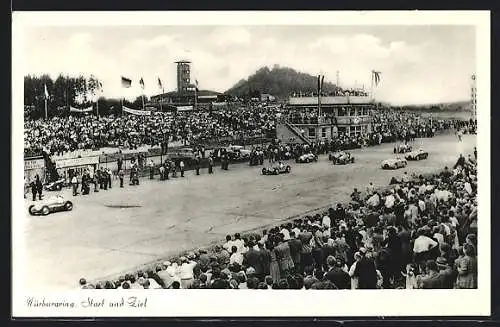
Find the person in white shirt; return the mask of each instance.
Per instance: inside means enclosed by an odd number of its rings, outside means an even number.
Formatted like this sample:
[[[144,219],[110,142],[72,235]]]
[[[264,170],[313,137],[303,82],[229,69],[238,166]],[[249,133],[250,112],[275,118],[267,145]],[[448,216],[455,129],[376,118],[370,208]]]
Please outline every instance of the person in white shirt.
[[[232,253],[230,257],[230,262],[228,263],[232,264],[236,262],[237,263],[241,266],[243,263],[244,257],[242,253],[238,251],[236,246],[233,246],[231,250],[232,252]]]
[[[180,267],[179,268],[179,276],[182,290],[183,289],[189,289],[192,285],[194,281],[194,268],[197,264],[195,261],[189,260],[185,257],[181,257],[180,260],[182,263]]]
[[[331,219],[328,215],[324,215],[322,219],[322,226],[323,226],[328,229],[332,228],[331,227]]]
[[[231,235],[227,235],[226,238],[226,243],[223,244],[223,248],[228,252],[231,253],[231,248],[235,245],[233,240],[232,239]]]

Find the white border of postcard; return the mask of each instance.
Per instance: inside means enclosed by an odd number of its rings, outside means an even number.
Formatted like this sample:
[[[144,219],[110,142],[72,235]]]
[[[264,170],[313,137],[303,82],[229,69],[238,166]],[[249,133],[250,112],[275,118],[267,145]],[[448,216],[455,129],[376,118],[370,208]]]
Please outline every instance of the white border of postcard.
[[[13,260],[12,315],[16,317],[139,316],[172,316],[176,317],[205,316],[395,316],[403,315],[462,316],[490,315],[490,101],[490,13],[486,11],[406,11],[394,12],[13,12],[13,88],[12,189],[13,193],[12,228],[13,237],[12,256]],[[17,272],[23,270],[23,236],[21,226],[22,209],[23,151],[23,59],[22,47],[23,25],[80,25],[164,25],[163,21],[173,25],[347,25],[474,25],[476,29],[476,54],[478,82],[478,137],[477,146],[479,153],[479,193],[478,280],[479,288],[475,290],[425,290],[333,291],[268,291],[265,295],[260,291],[177,290],[155,291],[121,291],[83,290],[38,294],[24,288]],[[118,308],[83,308],[78,304],[90,297],[108,302],[117,301],[132,296],[147,300],[147,306],[143,308],[122,307]],[[74,308],[63,306],[58,308],[29,307],[26,302],[29,297],[76,304]]]

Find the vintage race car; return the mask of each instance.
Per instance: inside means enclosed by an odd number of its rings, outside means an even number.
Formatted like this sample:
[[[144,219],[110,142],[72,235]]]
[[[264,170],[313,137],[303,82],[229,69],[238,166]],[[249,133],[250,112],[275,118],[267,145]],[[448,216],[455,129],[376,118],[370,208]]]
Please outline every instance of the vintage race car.
[[[428,155],[428,152],[424,151],[420,149],[420,150],[410,152],[405,155],[406,160],[418,160],[427,159]]]
[[[343,151],[333,153],[329,154],[329,160],[334,162],[333,163],[333,164],[338,165],[342,165],[352,163],[354,163],[355,160],[351,153]]]
[[[56,181],[52,182],[49,183],[44,186],[45,190],[50,191],[59,191],[64,187],[66,186],[66,182],[64,178]]]
[[[281,165],[277,164],[270,167],[266,167],[262,168],[262,174],[265,175],[276,175],[290,173],[291,169],[292,168],[288,165]]]
[[[48,198],[34,204],[30,205],[28,210],[31,215],[47,215],[54,212],[63,211],[70,211],[73,209],[73,205],[71,201],[67,200],[61,195],[57,195],[52,197]]]
[[[404,153],[411,152],[412,150],[412,146],[408,144],[399,144],[394,147],[394,153]]]
[[[315,154],[311,153],[306,153],[308,154],[304,154],[296,158],[296,162],[299,163],[304,163],[315,162],[319,159],[318,158]]]
[[[383,161],[381,165],[382,168],[385,169],[396,169],[403,168],[407,166],[407,161],[403,158],[399,157],[395,157],[395,158],[388,159]]]

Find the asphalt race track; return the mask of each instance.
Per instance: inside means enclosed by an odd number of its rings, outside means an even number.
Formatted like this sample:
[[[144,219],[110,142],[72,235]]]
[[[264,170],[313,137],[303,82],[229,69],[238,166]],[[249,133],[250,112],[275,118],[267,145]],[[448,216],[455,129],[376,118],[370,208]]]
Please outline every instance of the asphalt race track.
[[[455,163],[458,153],[472,153],[477,138],[472,135],[465,135],[461,144],[454,135],[444,135],[429,139],[416,139],[414,148],[421,146],[430,153],[428,160],[408,162],[408,168],[395,171],[385,171],[380,168],[380,161],[394,156],[392,152],[394,144],[389,144],[352,151],[356,161],[353,165],[334,166],[324,154],[317,163],[297,164],[291,159],[292,173],[276,176],[261,176],[262,166],[250,167],[246,164],[230,165],[228,172],[216,169],[214,175],[208,175],[206,168],[196,177],[193,171],[187,172],[183,178],[165,181],[142,179],[141,185],[133,187],[126,184],[124,189],[118,188],[118,181],[113,181],[113,189],[84,196],[73,197],[69,189],[62,192],[75,203],[73,211],[34,217],[29,216],[27,209],[32,199],[25,200],[26,221],[24,234],[25,248],[24,272],[29,274],[23,280],[24,286],[31,290],[48,290],[76,288],[79,277],[85,277],[89,280],[123,272],[143,264],[222,239],[229,233],[241,232],[271,224],[316,208],[347,200],[354,186],[363,191],[371,180],[376,186],[388,185],[391,176],[401,176],[405,170],[410,174],[434,171]]]

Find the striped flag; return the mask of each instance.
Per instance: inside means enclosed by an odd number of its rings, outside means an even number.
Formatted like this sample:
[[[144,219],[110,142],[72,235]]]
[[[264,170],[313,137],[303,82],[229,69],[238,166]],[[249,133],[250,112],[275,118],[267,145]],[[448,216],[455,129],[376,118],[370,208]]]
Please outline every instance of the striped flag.
[[[163,89],[161,79],[158,77],[158,86],[161,91],[162,87]]]
[[[317,86],[318,92],[318,94],[321,94],[323,87],[324,79],[324,75],[318,75],[317,83],[318,87]]]
[[[145,86],[142,76],[139,82],[140,85],[143,90]]]
[[[128,78],[122,76],[121,79],[121,83],[122,87],[126,88],[130,88],[131,86],[132,80]]]
[[[49,97],[49,95],[46,84],[44,84],[44,91],[45,99],[48,99]]]
[[[372,78],[374,82],[375,86],[379,85],[380,79],[381,72],[373,70],[372,71]]]

